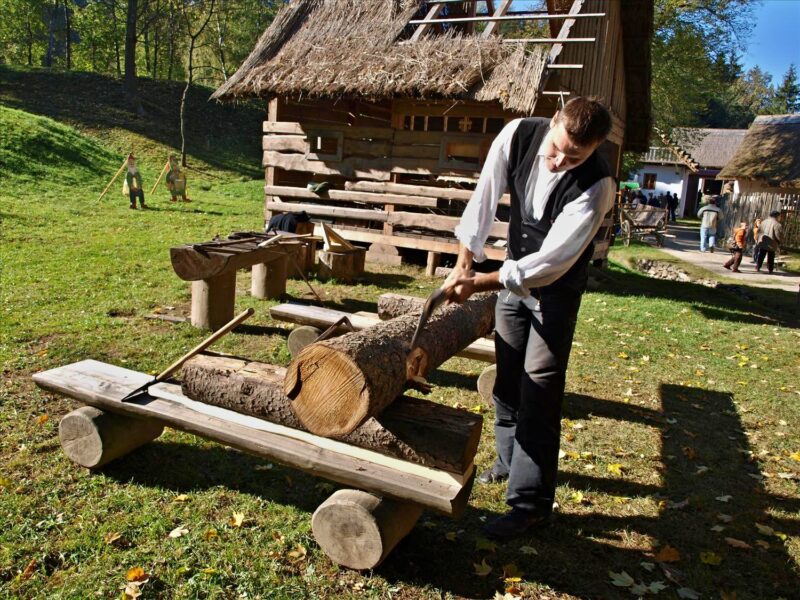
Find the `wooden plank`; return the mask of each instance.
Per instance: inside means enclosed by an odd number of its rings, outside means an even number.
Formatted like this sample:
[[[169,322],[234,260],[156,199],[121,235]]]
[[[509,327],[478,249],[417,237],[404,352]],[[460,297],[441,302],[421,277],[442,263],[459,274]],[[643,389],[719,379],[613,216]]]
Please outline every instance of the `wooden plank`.
[[[461,220],[460,217],[454,217],[421,213],[401,212],[388,213],[387,223],[406,227],[427,229],[437,231],[453,232]],[[508,223],[498,222],[494,222],[491,226],[488,236],[503,239],[507,238],[508,227]]]
[[[191,400],[180,393],[179,389],[160,386],[154,392],[171,396],[167,399],[146,395],[125,403],[121,401],[129,392],[152,380],[152,376],[93,360],[84,361],[35,374],[32,379],[43,389],[72,397],[103,410],[125,415],[155,419],[169,426],[341,483],[403,500],[414,502],[445,514],[461,514],[466,504],[464,491],[470,484],[471,473],[467,473],[466,486],[452,481],[452,474],[401,461],[387,463],[382,455],[362,450],[351,456],[352,447],[307,434],[300,440],[293,432],[262,420]]]
[[[501,17],[507,14],[513,0],[502,0],[493,14],[493,17]],[[499,25],[497,21],[489,23],[482,33],[482,38],[488,38],[497,33],[499,33]]]
[[[310,133],[331,131],[334,132],[342,132],[346,138],[353,139],[363,139],[392,140],[394,135],[394,129],[388,127],[384,128],[374,127],[352,127],[344,124],[340,125],[312,124],[302,124],[298,122],[280,121],[263,121],[263,133],[268,134],[278,134],[301,135],[306,136]]]
[[[555,45],[551,48],[548,59],[548,63],[553,63],[563,50],[564,47],[562,42],[568,38],[571,28],[576,22],[575,18],[570,18],[564,21],[555,40]],[[574,1],[569,11],[568,15],[572,17],[580,13],[584,2],[583,0],[574,0]]]
[[[276,320],[311,326],[324,330],[331,326],[343,317],[347,317],[355,330],[359,331],[381,322],[377,314],[363,312],[352,314],[342,311],[320,307],[294,304],[281,304],[270,308],[270,317]],[[494,340],[487,338],[480,338],[472,343],[455,356],[493,363],[495,361]]]
[[[329,189],[324,195],[320,195],[303,188],[288,186],[265,186],[265,194],[283,197],[309,199],[319,201],[330,200],[334,201],[361,202],[371,204],[391,204],[407,206],[435,208],[438,203],[436,197],[427,197],[407,195],[364,192],[351,190],[345,186],[346,190]]]
[[[411,42],[416,42],[426,33],[431,21],[435,20],[441,12],[443,5],[439,4],[433,4],[430,8],[424,19],[423,24],[419,25],[410,39]]]
[[[558,14],[554,15],[538,13],[517,13],[510,16],[487,16],[465,17],[459,17],[436,19],[433,23],[467,23],[490,22],[503,22],[532,21],[536,20],[541,21],[563,19],[564,15]],[[605,17],[606,13],[581,13],[583,14],[574,15],[573,18],[594,18]],[[418,24],[429,23],[429,20],[412,20],[408,23],[412,25]]]
[[[170,248],[170,255],[171,263],[176,274],[185,281],[194,281],[205,280],[261,263],[266,263],[283,258],[288,253],[295,251],[295,245],[278,245],[261,248],[253,245],[247,252],[228,253],[223,246],[218,252],[213,248],[207,248],[204,252],[200,252],[189,245]]]
[[[387,222],[388,214],[382,211],[363,209],[345,208],[306,203],[305,204],[278,202],[267,202],[266,206],[268,210],[286,213],[295,213],[306,212],[310,215],[337,218],[383,222]]]
[[[343,147],[343,152],[344,156],[388,157],[393,154],[393,144],[389,141],[384,141],[372,140],[368,141],[357,139],[345,139]]]
[[[262,150],[283,151],[288,151],[306,154],[310,152],[310,146],[307,140],[304,136],[290,135],[266,135],[262,137]]]
[[[453,188],[449,188],[419,185],[403,184],[387,182],[357,181],[355,182],[346,182],[344,187],[348,190],[354,190],[385,193],[394,193],[425,196],[450,200],[454,200],[469,201],[473,193],[471,190],[464,190]],[[501,197],[499,205],[510,205],[510,195],[506,193]]]
[[[400,235],[387,235],[363,228],[338,228],[342,236],[351,241],[367,243],[375,243],[403,248],[415,249],[429,251],[434,251],[446,254],[458,254],[459,244],[457,240],[449,241],[442,241],[426,236],[413,237]],[[505,247],[485,246],[485,253],[488,259],[502,261],[507,257]],[[315,235],[321,235],[321,227],[317,226],[315,230]]]

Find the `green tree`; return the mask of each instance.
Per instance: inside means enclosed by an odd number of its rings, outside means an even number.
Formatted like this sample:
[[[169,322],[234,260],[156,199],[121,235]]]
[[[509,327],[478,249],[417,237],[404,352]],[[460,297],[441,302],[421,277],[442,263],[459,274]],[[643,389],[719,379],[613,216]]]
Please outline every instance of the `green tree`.
[[[44,0],[0,0],[0,58],[0,62],[5,62],[30,66],[39,65],[47,47],[47,29],[42,18],[45,3]]]
[[[781,84],[776,88],[770,104],[770,109],[773,114],[782,114],[795,113],[800,110],[800,85],[798,82],[797,72],[794,64],[790,64],[785,74]]]

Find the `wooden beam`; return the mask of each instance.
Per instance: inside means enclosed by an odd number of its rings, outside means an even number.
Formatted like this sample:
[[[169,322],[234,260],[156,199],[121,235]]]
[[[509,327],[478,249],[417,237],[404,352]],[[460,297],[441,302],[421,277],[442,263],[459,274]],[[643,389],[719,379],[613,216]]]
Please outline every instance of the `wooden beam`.
[[[553,15],[549,14],[523,13],[510,16],[484,16],[435,19],[432,23],[465,23],[488,22],[500,22],[519,21],[538,20],[543,21],[564,19],[565,15],[557,14]],[[582,13],[584,14],[575,15],[571,18],[596,18],[605,17],[606,13]],[[429,23],[429,20],[410,20],[409,24],[414,25],[416,24]]]
[[[303,188],[287,186],[265,186],[265,193],[273,196],[308,199],[320,201],[330,201],[361,202],[371,204],[391,204],[407,206],[435,208],[438,203],[436,197],[426,197],[422,196],[364,192],[349,188],[346,183],[346,190],[329,189],[324,195],[320,195]]]
[[[207,405],[185,397],[178,386],[160,383],[152,391],[169,399],[147,394],[133,401],[122,402],[122,398],[140,386],[153,380],[151,375],[92,360],[84,361],[35,374],[32,379],[43,389],[68,396],[105,411],[136,417],[150,418],[179,430],[194,434],[346,485],[364,489],[401,500],[413,502],[448,515],[459,515],[464,511],[471,486],[471,473],[466,476],[464,483],[456,482],[450,473],[402,461],[361,449],[353,456],[351,446],[224,409]],[[303,439],[298,439],[297,434],[304,434]]]
[[[557,43],[551,48],[548,58],[548,63],[553,63],[563,50],[563,43],[569,41],[568,38],[571,28],[576,22],[574,17],[579,14],[584,4],[584,0],[574,0],[568,14],[569,18],[564,21],[556,38]]]
[[[501,17],[507,14],[513,0],[502,0],[501,3],[493,13],[493,17]],[[498,21],[494,21],[489,23],[482,33],[482,38],[486,39],[500,32],[499,31]]]
[[[419,228],[452,233],[460,222],[462,218],[421,213],[401,212],[394,212],[388,214],[386,222],[392,225],[398,225],[413,228]],[[495,222],[491,225],[489,236],[502,239],[507,238],[508,227],[508,223],[499,222]]]
[[[387,222],[388,214],[383,211],[377,211],[373,210],[335,207],[312,204],[303,204],[279,202],[267,202],[267,209],[274,211],[288,213],[295,213],[306,212],[310,215],[337,218],[383,222]]]
[[[442,4],[436,4],[431,6],[423,21],[422,20],[410,39],[411,42],[417,42],[425,33],[433,20],[434,22],[444,7]]]
[[[594,43],[597,39],[593,37],[591,38],[567,38],[563,39],[559,38],[530,38],[508,39],[501,40],[504,43],[519,43],[542,44],[556,44],[558,45],[566,43]]]
[[[349,182],[345,182],[345,189],[352,190],[386,193],[393,193],[424,196],[449,200],[469,201],[474,191],[441,187],[383,182],[363,181]],[[506,193],[502,195],[499,205],[510,205],[510,195]]]

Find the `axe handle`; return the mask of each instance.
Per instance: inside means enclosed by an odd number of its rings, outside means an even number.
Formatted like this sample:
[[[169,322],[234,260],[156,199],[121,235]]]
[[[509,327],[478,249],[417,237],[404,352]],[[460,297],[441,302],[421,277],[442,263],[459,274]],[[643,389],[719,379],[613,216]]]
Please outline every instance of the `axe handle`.
[[[162,372],[157,375],[154,382],[159,382],[165,380],[178,370],[185,362],[205,349],[221,338],[255,313],[253,308],[248,308],[210,336],[186,354],[180,358]]]

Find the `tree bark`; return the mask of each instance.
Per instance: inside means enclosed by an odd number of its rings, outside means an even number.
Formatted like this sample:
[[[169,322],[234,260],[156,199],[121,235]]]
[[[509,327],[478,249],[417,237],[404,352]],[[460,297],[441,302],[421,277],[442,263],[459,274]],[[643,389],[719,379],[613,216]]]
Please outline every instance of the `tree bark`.
[[[138,93],[138,83],[136,69],[136,49],[137,35],[136,31],[137,17],[137,0],[128,0],[127,5],[127,14],[126,21],[124,63],[125,72],[124,75],[124,84],[127,100],[132,110],[139,114],[143,114],[143,108]]]
[[[381,320],[389,320],[401,316],[414,314],[419,315],[425,303],[426,298],[390,293],[385,293],[380,296],[378,300],[378,315]]]
[[[317,435],[334,436],[348,434],[369,418],[377,416],[401,394],[411,378],[422,377],[465,348],[475,340],[491,332],[496,294],[482,294],[473,297],[463,304],[440,308],[428,321],[418,341],[418,347],[410,354],[409,346],[419,319],[413,315],[399,317],[360,331],[309,345],[288,366],[284,390],[292,402],[292,408],[304,426]]]
[[[403,397],[377,417],[369,419],[354,431],[337,439],[352,445],[411,462],[463,475],[474,460],[481,431],[482,416],[422,399]],[[296,429],[305,430],[292,409],[291,403],[283,391],[285,368],[232,357],[209,354],[196,356],[184,365],[182,375],[182,387],[184,394],[203,403],[222,407]]]

